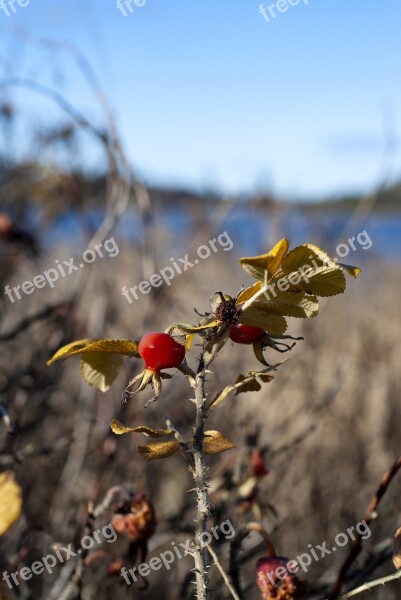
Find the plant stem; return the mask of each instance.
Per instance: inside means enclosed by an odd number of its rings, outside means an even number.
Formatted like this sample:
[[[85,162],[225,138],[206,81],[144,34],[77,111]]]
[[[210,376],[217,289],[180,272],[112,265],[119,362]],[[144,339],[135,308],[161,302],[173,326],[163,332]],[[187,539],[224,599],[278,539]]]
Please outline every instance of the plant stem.
[[[380,585],[384,586],[385,584],[400,578],[401,576],[401,570],[395,571],[395,573],[370,582],[368,582],[353,590],[340,596],[339,600],[345,600],[360,594],[365,591],[369,591],[375,587]]]
[[[196,375],[194,390],[195,388],[196,417],[193,448],[194,464],[194,475],[197,503],[197,510],[195,536],[195,541],[194,560],[195,564],[197,596],[198,600],[207,600],[209,596],[209,585],[207,569],[207,559],[206,548],[201,546],[204,539],[204,534],[207,530],[209,511],[208,487],[204,454],[204,438],[207,416],[206,407],[205,384],[205,372],[204,370]]]

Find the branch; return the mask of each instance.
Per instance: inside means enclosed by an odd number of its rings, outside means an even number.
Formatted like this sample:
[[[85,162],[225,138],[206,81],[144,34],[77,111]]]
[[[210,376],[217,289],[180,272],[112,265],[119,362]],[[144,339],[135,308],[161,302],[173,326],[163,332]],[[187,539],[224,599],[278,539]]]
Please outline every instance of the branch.
[[[340,596],[338,600],[345,600],[360,594],[366,591],[370,591],[371,589],[380,585],[384,585],[394,580],[401,578],[401,569],[392,574],[364,584],[357,588],[351,591]]]
[[[90,553],[90,549],[84,549],[74,567],[67,570],[64,575],[63,571],[50,592],[50,596],[51,600],[71,600],[79,595],[79,599],[82,585],[82,579],[84,574],[85,560]],[[94,526],[96,519],[103,515],[110,507],[117,494],[121,494],[127,497],[127,492],[123,486],[116,485],[109,489],[102,500],[96,507],[91,503],[88,504],[88,515],[84,530],[82,537],[93,534]]]
[[[229,577],[224,570],[219,560],[217,555],[211,547],[212,546],[208,545],[207,548],[214,561],[214,563],[218,569],[220,573],[221,574],[226,586],[230,592],[232,597],[236,600],[240,600],[240,598],[234,589],[231,582],[230,581]]]
[[[38,321],[45,320],[60,308],[66,306],[65,302],[60,304],[52,305],[48,306],[44,309],[32,315],[21,320],[21,322],[12,330],[4,334],[0,334],[0,342],[8,341],[16,337],[22,332],[29,328],[32,324]]]
[[[401,467],[401,455],[394,463],[388,472],[383,477],[378,488],[369,505],[365,513],[364,520],[368,526],[375,519],[377,508],[382,498],[386,492],[391,482]],[[329,596],[329,600],[333,600],[337,598],[346,579],[347,574],[351,566],[362,550],[362,541],[361,534],[357,534],[353,542],[348,556],[344,562],[339,572],[337,579]]]
[[[245,302],[242,306],[242,311],[244,311],[248,308],[262,295],[268,290],[268,285],[265,283],[261,288],[261,289]]]

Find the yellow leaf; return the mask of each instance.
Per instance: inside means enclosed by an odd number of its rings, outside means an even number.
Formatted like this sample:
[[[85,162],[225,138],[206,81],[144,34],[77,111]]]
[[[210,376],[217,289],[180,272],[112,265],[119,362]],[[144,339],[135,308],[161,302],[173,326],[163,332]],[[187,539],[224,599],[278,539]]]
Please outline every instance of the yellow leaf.
[[[229,394],[231,392],[235,389],[235,386],[231,385],[230,386],[226,386],[221,392],[219,392],[211,402],[209,406],[209,409],[213,409],[224,400]]]
[[[346,287],[345,277],[341,269],[326,253],[316,246],[312,244],[306,244],[296,248],[289,253],[284,260],[278,272],[270,283],[271,289],[284,289],[284,284],[289,287],[286,291],[303,291],[320,296],[330,296],[343,293]]]
[[[177,336],[182,336],[186,337],[190,334],[192,334],[203,331],[216,326],[220,325],[220,321],[210,317],[209,322],[202,325],[193,325],[189,323],[182,322],[178,322],[171,325],[166,331],[166,333],[169,333],[172,337],[178,341]]]
[[[235,444],[225,437],[218,431],[205,431],[204,450],[207,455],[213,455],[221,453],[229,450],[235,447]]]
[[[266,254],[253,257],[245,257],[240,259],[240,263],[243,269],[254,278],[264,281],[265,277],[269,278],[276,273],[288,251],[289,242],[285,239],[282,239]]]
[[[277,290],[273,296],[273,290],[268,289],[265,296],[261,296],[260,301],[256,301],[252,306],[269,314],[275,314],[285,316],[300,318],[307,318],[317,316],[319,309],[319,305],[318,298],[305,292],[282,292]]]
[[[95,340],[85,339],[84,340],[76,341],[68,344],[59,349],[47,363],[48,367],[56,361],[63,358],[67,358],[78,350],[82,350],[86,346]]]
[[[187,335],[186,339],[185,346],[186,351],[189,351],[191,347],[194,338],[194,334],[189,334],[191,335]]]
[[[92,352],[113,353],[130,356],[139,357],[137,350],[138,348],[138,343],[127,339],[118,340],[102,339],[94,339],[90,340],[82,340],[68,344],[59,349],[51,359],[46,363],[49,365],[60,359],[64,359],[76,355]]]
[[[261,288],[263,284],[262,282],[258,281],[251,286],[240,292],[240,293],[237,298],[237,305],[240,305],[244,303],[255,295]]]
[[[317,269],[312,269],[308,272],[303,280],[301,280],[297,287],[311,294],[323,297],[327,297],[343,293],[346,288],[346,283],[344,275],[341,269],[328,267],[321,267]]]
[[[111,424],[111,429],[115,434],[120,435],[132,432],[141,433],[149,437],[155,438],[170,435],[174,433],[173,429],[160,430],[156,430],[151,428],[147,426],[140,426],[133,428],[128,427],[118,421],[114,419]]]
[[[0,536],[4,535],[15,523],[20,518],[22,507],[22,496],[20,486],[16,483],[14,474],[11,472],[0,473]]]
[[[142,446],[137,446],[137,450],[140,455],[144,460],[149,461],[167,458],[177,452],[179,448],[179,442],[175,441],[165,441],[161,442],[154,442],[150,444]]]
[[[280,315],[270,314],[263,308],[262,310],[257,308],[252,304],[248,309],[241,313],[240,318],[240,322],[249,325],[262,328],[270,334],[273,335],[281,335],[287,330],[287,323],[284,317]]]
[[[324,251],[321,248],[314,244],[308,243],[307,243],[302,246],[308,249],[314,254],[318,261],[320,261],[328,266],[336,267],[337,265],[336,261],[335,261]]]
[[[93,342],[80,351],[78,350],[73,353],[77,354],[89,352],[101,352],[114,353],[129,356],[133,356],[138,357],[138,343],[132,340],[124,339],[120,340],[102,339]]]
[[[98,389],[105,393],[108,390],[120,371],[123,359],[122,355],[116,354],[110,354],[106,352],[91,352],[86,354],[81,358],[80,367],[81,375],[90,386]]]
[[[355,278],[360,274],[361,270],[360,268],[345,264],[341,263],[338,263],[341,268],[350,275]]]

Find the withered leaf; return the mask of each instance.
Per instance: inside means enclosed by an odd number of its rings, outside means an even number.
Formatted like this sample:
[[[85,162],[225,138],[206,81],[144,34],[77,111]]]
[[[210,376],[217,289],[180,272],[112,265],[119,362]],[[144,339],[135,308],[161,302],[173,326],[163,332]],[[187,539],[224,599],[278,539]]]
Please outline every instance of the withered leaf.
[[[165,441],[161,442],[154,442],[147,445],[141,446],[137,446],[137,450],[140,455],[144,460],[149,461],[167,458],[174,454],[178,451],[180,445],[178,441]]]
[[[218,431],[211,430],[205,432],[204,447],[205,454],[209,455],[213,455],[221,453],[229,450],[235,447],[236,445]]]
[[[22,507],[22,494],[20,486],[16,483],[14,474],[11,472],[0,473],[0,536],[4,535],[15,523],[20,518]]]
[[[141,433],[149,437],[155,438],[172,435],[175,432],[171,429],[166,429],[158,430],[151,428],[147,426],[138,426],[134,428],[129,427],[114,419],[112,420],[111,427],[112,431],[117,435],[121,435],[132,432],[137,433]]]

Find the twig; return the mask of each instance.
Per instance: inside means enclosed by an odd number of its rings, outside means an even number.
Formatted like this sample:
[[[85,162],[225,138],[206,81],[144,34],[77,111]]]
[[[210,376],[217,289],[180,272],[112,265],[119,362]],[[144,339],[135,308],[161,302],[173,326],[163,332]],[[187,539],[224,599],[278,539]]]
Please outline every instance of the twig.
[[[401,578],[401,569],[392,574],[364,584],[357,588],[351,591],[340,596],[338,600],[345,600],[360,594],[366,591],[370,591],[371,589],[380,585],[384,585],[387,583],[395,580]]]
[[[8,332],[0,335],[0,342],[8,341],[14,338],[22,332],[29,328],[33,323],[46,319],[50,316],[60,308],[65,306],[65,302],[60,304],[52,305],[48,306],[44,309],[32,315],[21,320],[21,321],[15,328]]]
[[[293,439],[289,442],[277,447],[269,452],[268,455],[269,460],[272,460],[273,456],[275,458],[282,453],[286,452],[292,449],[296,446],[301,443],[306,439],[313,433],[317,430],[317,426],[314,422],[308,428]]]
[[[50,593],[51,600],[71,600],[79,593],[82,583],[82,579],[84,572],[85,560],[90,553],[90,549],[83,549],[79,559],[76,563],[74,568],[69,570],[65,573],[61,573],[59,580],[57,580]],[[112,486],[106,493],[102,501],[95,507],[92,505],[88,505],[88,517],[84,528],[84,532],[82,537],[93,534],[93,527],[95,520],[108,510],[116,495],[120,493],[127,495],[126,489],[121,486]]]
[[[257,299],[267,291],[268,291],[268,285],[265,283],[258,292],[257,292],[242,305],[242,311],[244,311],[250,307]]]
[[[367,509],[363,520],[369,525],[374,520],[377,508],[382,498],[386,492],[392,480],[401,467],[401,456],[394,463],[388,472],[383,477],[378,488]],[[347,574],[351,566],[361,551],[362,549],[362,539],[361,534],[357,534],[353,542],[348,556],[344,562],[339,572],[338,576],[328,600],[333,600],[337,598],[346,579]]]
[[[240,598],[234,589],[227,574],[224,570],[219,560],[217,555],[211,547],[212,546],[208,545],[207,548],[214,561],[214,563],[218,569],[220,573],[221,574],[226,586],[230,592],[232,597],[236,600],[240,600]]]
[[[188,462],[189,469],[193,474],[194,466],[194,461],[191,448],[190,448],[188,443],[184,439],[181,434],[171,422],[170,418],[166,417],[165,416],[165,420],[167,429],[171,429],[174,433],[175,439],[179,442],[181,450]]]
[[[249,535],[250,531],[246,526],[242,526],[237,532],[235,536],[230,545],[230,577],[237,594],[241,600],[245,599],[244,598],[241,588],[240,581],[240,571],[239,567],[240,563],[240,559],[241,545],[244,539]]]
[[[0,467],[6,467],[15,463],[22,464],[27,458],[31,458],[50,455],[51,454],[63,450],[71,445],[71,438],[70,434],[65,436],[61,437],[52,444],[41,446],[36,446],[31,443],[28,444],[23,448],[19,450],[9,452],[5,454],[0,453]]]

